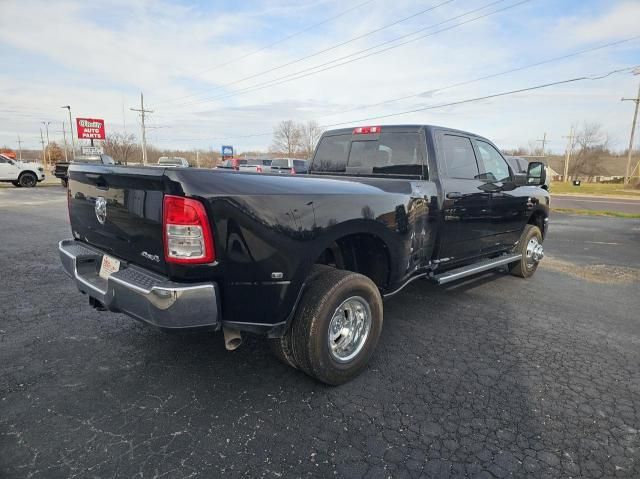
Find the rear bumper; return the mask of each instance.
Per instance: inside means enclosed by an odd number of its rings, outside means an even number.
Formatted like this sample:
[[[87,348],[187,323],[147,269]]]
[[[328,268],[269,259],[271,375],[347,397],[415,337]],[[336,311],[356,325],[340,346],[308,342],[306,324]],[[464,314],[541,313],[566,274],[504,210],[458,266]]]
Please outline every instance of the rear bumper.
[[[78,289],[100,303],[109,311],[121,312],[151,325],[164,329],[183,329],[204,328],[217,329],[220,325],[220,309],[218,284],[214,283],[176,283],[143,268],[130,264],[121,263],[121,269],[104,279],[99,274],[103,253],[99,250],[69,238],[59,243],[60,258],[64,269],[74,281]]]

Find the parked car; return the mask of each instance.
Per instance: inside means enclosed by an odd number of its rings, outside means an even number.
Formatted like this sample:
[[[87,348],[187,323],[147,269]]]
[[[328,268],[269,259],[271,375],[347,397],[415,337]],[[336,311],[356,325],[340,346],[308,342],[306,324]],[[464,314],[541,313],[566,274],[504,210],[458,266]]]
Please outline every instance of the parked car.
[[[0,182],[10,182],[17,187],[33,187],[45,179],[44,168],[37,163],[33,162],[22,162],[11,158],[3,154],[0,154]]]
[[[277,158],[273,160],[271,167],[271,173],[288,174],[304,174],[308,173],[308,162],[302,159],[282,158]]]
[[[528,170],[529,160],[525,158],[513,156],[506,156],[504,157],[509,164],[516,175],[526,176]],[[545,184],[541,185],[542,188],[549,191],[551,182],[551,176],[546,174],[545,177],[546,177]],[[545,171],[547,168],[545,165]]]
[[[245,164],[239,164],[239,171],[251,172],[262,173],[270,172],[272,160],[270,159],[247,159]]]
[[[54,171],[54,176],[60,179],[63,186],[67,187],[68,181],[68,169],[71,164],[75,163],[111,165],[116,164],[115,160],[108,155],[102,154],[97,155],[90,155],[76,156],[72,162],[60,162],[56,163]]]
[[[247,159],[236,158],[233,158],[225,160],[222,163],[217,166],[217,168],[222,169],[228,169],[239,170],[239,166],[247,163]]]
[[[545,183],[543,163],[530,162],[526,178],[516,177],[498,149],[488,140],[475,134],[441,127],[408,125],[364,127],[327,131],[321,136],[307,175],[293,176],[236,174],[223,171],[73,164],[69,170],[69,215],[73,237],[58,243],[63,267],[96,309],[121,312],[157,327],[172,330],[223,329],[227,349],[239,347],[242,332],[266,335],[277,358],[327,384],[341,384],[363,371],[376,347],[383,325],[383,299],[399,293],[408,283],[423,277],[441,285],[498,267],[507,267],[512,274],[526,279],[534,274],[542,257],[549,216],[549,194],[537,186]],[[517,297],[504,298],[517,306]]]
[[[158,166],[167,167],[190,167],[189,163],[185,158],[179,157],[160,157],[157,163]]]

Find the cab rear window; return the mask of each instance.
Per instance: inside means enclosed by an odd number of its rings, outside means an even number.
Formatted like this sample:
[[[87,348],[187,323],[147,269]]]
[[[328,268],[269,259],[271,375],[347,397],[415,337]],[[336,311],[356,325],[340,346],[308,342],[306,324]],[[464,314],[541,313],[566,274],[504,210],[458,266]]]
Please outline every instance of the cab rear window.
[[[320,143],[312,165],[312,172],[331,172],[353,174],[386,174],[409,175],[423,175],[423,162],[424,140],[419,133],[408,132],[404,133],[393,132],[387,133],[383,132],[375,139],[360,138],[352,140],[352,135],[340,135],[324,137]]]

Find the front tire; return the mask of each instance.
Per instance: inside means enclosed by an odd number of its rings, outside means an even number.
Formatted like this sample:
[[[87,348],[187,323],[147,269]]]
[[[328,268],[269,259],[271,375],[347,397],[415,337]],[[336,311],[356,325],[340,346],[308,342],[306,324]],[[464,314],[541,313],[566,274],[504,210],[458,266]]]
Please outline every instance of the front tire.
[[[358,375],[365,368],[377,345],[383,322],[383,308],[381,295],[376,285],[368,278],[360,274],[342,270],[330,269],[317,276],[304,295],[297,311],[289,332],[292,355],[298,368],[320,381],[332,385],[338,385],[346,382]]]
[[[18,181],[21,187],[35,187],[37,184],[37,179],[36,175],[30,172],[26,172],[21,174]]]
[[[521,253],[521,260],[511,264],[509,269],[512,275],[524,278],[531,277],[536,271],[540,261],[544,255],[542,248],[542,235],[540,229],[536,226],[528,224],[524,229],[518,244],[514,250],[514,253]]]

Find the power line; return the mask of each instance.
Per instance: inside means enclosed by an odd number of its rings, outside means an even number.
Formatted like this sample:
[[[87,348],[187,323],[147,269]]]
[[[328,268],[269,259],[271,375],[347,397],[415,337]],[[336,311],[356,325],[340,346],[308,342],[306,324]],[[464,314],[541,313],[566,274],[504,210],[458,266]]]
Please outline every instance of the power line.
[[[361,106],[324,115],[319,118],[324,118],[359,110],[383,105],[394,102],[424,96],[429,93],[441,92],[450,89],[471,84],[476,82],[501,76],[508,74],[517,72],[554,62],[567,59],[573,57],[626,43],[632,41],[640,39],[640,35],[633,37],[578,51],[572,53],[554,57],[511,69],[455,83],[414,94],[404,96],[386,100],[377,103]]]
[[[320,128],[329,128],[361,122],[399,116],[424,111],[454,106],[522,93],[546,88],[588,80],[593,81],[603,79],[617,73],[632,71],[636,66],[613,70],[599,75],[583,76],[551,82],[513,90],[461,100],[434,105],[388,114],[356,119],[337,123],[320,125]],[[218,137],[182,139],[182,141],[226,140],[265,136],[272,134],[274,132],[265,132],[252,134]]]
[[[305,60],[336,49],[371,35],[418,16],[452,2],[456,0],[446,0],[440,3],[383,26],[354,37],[349,40],[342,42],[299,58],[253,74],[215,87],[206,89],[194,94],[189,95],[176,99],[177,100],[197,96],[205,93],[219,90],[281,69],[298,63]],[[494,4],[505,0],[496,0]]]
[[[617,69],[601,75],[595,76],[583,76],[524,88],[468,99],[430,106],[409,110],[388,114],[364,118],[326,125],[322,125],[321,128],[333,127],[355,122],[374,120],[409,114],[434,109],[447,107],[510,95],[530,91],[546,88],[554,86],[588,80],[597,80],[602,79],[617,73],[629,71],[636,67],[626,67],[621,69]]]
[[[484,6],[456,16],[444,21],[405,35],[396,38],[334,60],[265,82],[238,90],[230,93],[187,103],[177,106],[186,106],[200,104],[256,91],[273,86],[297,80],[329,70],[397,48],[424,38],[432,36],[516,7],[522,4],[530,2],[532,0],[521,0],[521,1],[511,5],[464,21],[406,41],[391,46],[368,54],[339,63],[334,63],[339,61],[380,47],[386,44],[392,43],[425,30],[435,27],[493,5],[498,2],[492,2]]]
[[[280,39],[268,44],[253,51],[212,67],[210,67],[195,74],[192,76],[199,76],[212,70],[234,63],[279,44],[317,27],[330,22],[350,12],[373,2],[375,0],[367,0],[322,21],[304,28]],[[186,95],[190,97],[194,95]]]

